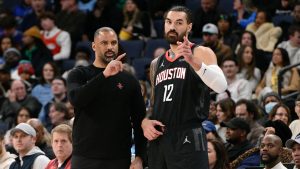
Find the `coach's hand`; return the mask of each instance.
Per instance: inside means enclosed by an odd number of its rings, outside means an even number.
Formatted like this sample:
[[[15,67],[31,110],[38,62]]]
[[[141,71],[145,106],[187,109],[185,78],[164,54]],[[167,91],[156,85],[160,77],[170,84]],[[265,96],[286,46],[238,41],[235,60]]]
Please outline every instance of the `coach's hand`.
[[[184,36],[184,41],[182,42],[177,42],[178,48],[177,46],[176,53],[176,58],[182,56],[184,57],[185,61],[191,65],[195,71],[199,70],[201,68],[202,60],[199,58],[194,56],[192,51],[191,46],[193,43],[190,42],[186,36]]]
[[[142,122],[141,126],[143,130],[144,134],[144,135],[149,141],[154,140],[160,136],[164,134],[162,132],[155,129],[155,126],[157,126],[161,128],[165,127],[164,126],[162,123],[156,120],[152,120],[145,118]]]
[[[103,72],[103,74],[106,78],[117,74],[118,73],[123,70],[123,65],[121,61],[122,59],[126,54],[125,52],[124,54],[120,55],[114,60],[113,60],[110,62],[108,64]]]

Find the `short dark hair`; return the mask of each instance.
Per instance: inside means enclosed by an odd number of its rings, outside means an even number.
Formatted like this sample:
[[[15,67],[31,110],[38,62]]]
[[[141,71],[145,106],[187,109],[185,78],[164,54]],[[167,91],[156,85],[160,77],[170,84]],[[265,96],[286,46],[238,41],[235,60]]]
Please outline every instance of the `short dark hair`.
[[[111,28],[109,27],[100,27],[102,28],[97,29],[94,34],[94,38],[100,34],[100,32],[112,32],[117,36],[116,32]]]
[[[221,63],[222,67],[224,63],[226,61],[233,61],[237,67],[238,65],[239,67],[238,62],[234,57],[228,56],[229,57],[225,57],[222,61],[222,65]]]
[[[290,36],[294,35],[295,32],[299,32],[300,34],[300,26],[296,25],[291,25],[288,29],[288,35],[290,35]]]
[[[167,15],[170,11],[181,12],[182,12],[186,13],[186,17],[187,21],[188,24],[193,22],[193,16],[192,11],[188,8],[184,6],[174,6],[172,7],[165,13],[164,18],[165,20]]]
[[[257,120],[259,117],[259,113],[258,108],[252,101],[245,99],[241,99],[237,101],[236,106],[236,107],[240,105],[244,104],[246,105],[246,109],[249,113],[253,114],[253,120]]]
[[[55,17],[54,13],[50,12],[51,11],[47,11],[42,13],[41,14],[39,18],[40,20],[45,19],[50,19],[54,21],[56,21],[56,17]]]
[[[66,120],[70,119],[69,114],[68,108],[67,107],[64,103],[60,102],[56,102],[52,103],[50,107],[54,106],[55,110],[59,112],[62,112],[64,115],[64,119]]]
[[[55,78],[51,81],[55,80],[59,80],[63,81],[64,86],[67,86],[66,78],[65,80],[64,78],[60,76],[55,76],[57,77],[53,77]]]

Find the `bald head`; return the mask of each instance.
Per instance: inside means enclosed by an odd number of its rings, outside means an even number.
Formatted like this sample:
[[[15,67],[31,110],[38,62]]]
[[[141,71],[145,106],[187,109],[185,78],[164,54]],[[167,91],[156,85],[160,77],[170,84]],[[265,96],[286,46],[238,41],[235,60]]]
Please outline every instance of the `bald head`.
[[[272,141],[274,144],[280,146],[278,147],[282,147],[282,142],[281,138],[276,135],[272,134],[271,134],[264,136],[263,140],[266,140],[264,139]]]
[[[98,29],[97,29],[94,34],[94,38],[98,36],[101,32],[111,32],[116,35],[114,36],[117,36],[116,32],[112,29],[113,28],[108,27],[102,27]]]
[[[15,94],[17,100],[22,100],[26,97],[27,93],[26,92],[26,88],[24,82],[20,80],[14,80],[11,85],[11,89],[10,87],[11,92]]]

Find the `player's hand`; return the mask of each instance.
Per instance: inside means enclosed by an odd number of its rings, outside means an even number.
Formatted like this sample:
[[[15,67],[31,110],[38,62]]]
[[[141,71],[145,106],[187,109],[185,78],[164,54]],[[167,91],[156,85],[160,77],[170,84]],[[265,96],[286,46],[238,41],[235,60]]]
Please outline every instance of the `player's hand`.
[[[182,42],[177,42],[178,48],[177,46],[176,54],[176,58],[182,56],[184,57],[185,61],[191,65],[194,69],[196,71],[200,69],[201,68],[202,60],[199,58],[193,56],[193,53],[191,49],[191,45],[194,44],[190,42],[186,36],[184,36],[184,41]]]
[[[155,129],[155,126],[157,126],[163,129],[164,127],[164,125],[160,122],[156,120],[152,120],[148,119],[145,118],[142,122],[141,126],[143,130],[144,134],[145,137],[150,141],[157,139],[159,136],[163,135],[162,131],[159,131]]]
[[[123,70],[123,65],[121,61],[122,59],[126,54],[125,52],[124,54],[120,55],[114,60],[113,60],[110,62],[108,64],[103,72],[103,73],[106,78],[117,74],[118,73]]]
[[[134,157],[136,158],[132,161],[129,169],[143,169],[142,160],[140,157]]]

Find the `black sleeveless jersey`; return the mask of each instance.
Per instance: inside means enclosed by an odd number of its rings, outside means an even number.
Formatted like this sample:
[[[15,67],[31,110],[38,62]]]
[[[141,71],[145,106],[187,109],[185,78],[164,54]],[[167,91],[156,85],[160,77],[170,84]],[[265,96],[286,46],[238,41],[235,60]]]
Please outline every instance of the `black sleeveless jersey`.
[[[154,98],[153,113],[151,119],[154,119],[160,121],[164,124],[169,127],[178,127],[183,126],[196,125],[201,124],[202,121],[206,119],[209,111],[209,106],[210,100],[209,89],[200,78],[193,69],[185,60],[183,56],[178,58],[172,62],[167,59],[169,53],[167,52],[157,60],[157,68],[154,79]]]

